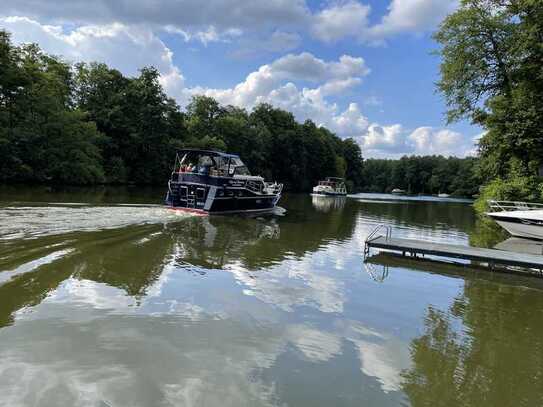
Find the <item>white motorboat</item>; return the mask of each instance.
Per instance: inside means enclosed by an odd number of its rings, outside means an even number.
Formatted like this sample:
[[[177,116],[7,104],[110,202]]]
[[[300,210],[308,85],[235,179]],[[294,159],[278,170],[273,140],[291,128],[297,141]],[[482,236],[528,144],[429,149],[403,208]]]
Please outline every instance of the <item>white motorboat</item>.
[[[489,206],[491,211],[486,214],[493,219],[503,228],[513,236],[527,238],[543,240],[543,204],[507,201],[489,201]]]
[[[313,188],[313,195],[326,196],[347,196],[347,191],[345,181],[341,178],[331,177],[327,177],[326,180],[320,181],[318,185]]]

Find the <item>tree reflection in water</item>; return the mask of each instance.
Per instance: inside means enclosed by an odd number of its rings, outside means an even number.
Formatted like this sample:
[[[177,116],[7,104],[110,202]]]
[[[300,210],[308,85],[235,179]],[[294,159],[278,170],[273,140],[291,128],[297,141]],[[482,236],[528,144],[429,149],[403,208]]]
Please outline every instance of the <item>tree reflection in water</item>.
[[[410,348],[412,367],[403,372],[403,389],[414,407],[427,406],[543,406],[543,327],[541,323],[543,315],[543,298],[540,290],[499,284],[483,279],[467,280],[462,296],[455,300],[448,312],[442,312],[430,306],[425,317],[425,333],[411,342]]]

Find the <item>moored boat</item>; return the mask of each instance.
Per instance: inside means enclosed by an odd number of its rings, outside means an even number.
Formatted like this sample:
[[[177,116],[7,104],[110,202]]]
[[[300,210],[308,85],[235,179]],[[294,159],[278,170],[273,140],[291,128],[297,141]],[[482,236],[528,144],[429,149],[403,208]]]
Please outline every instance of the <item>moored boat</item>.
[[[231,213],[259,213],[272,211],[280,199],[283,186],[282,184],[266,182],[262,177],[251,175],[248,169],[238,155],[208,150],[186,149],[177,153],[173,171],[168,182],[168,190],[165,203],[172,208],[205,214],[210,213],[226,214]]]
[[[327,177],[325,180],[319,181],[319,184],[313,188],[313,195],[330,196],[347,196],[347,191],[344,179],[335,177]]]
[[[499,225],[513,236],[527,238],[543,240],[543,204],[522,202],[502,201],[488,201],[491,211],[486,214],[493,219]]]

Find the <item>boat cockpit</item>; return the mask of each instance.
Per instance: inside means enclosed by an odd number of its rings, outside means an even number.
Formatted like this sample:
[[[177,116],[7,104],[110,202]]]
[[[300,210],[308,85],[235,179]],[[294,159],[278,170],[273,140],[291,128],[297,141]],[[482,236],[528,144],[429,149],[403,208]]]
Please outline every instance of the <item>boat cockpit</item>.
[[[193,174],[216,177],[255,178],[262,178],[260,177],[252,177],[247,167],[240,158],[236,155],[204,150],[184,150],[181,154],[177,154],[174,168],[171,179],[176,182],[179,178],[179,174]]]

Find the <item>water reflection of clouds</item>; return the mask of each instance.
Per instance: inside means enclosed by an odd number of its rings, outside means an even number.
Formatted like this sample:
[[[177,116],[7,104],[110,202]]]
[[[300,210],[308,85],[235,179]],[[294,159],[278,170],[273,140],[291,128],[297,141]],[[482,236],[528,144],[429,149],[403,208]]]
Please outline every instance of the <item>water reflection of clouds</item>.
[[[401,371],[409,366],[409,354],[405,351],[402,353],[403,348],[393,349],[392,344],[387,342],[381,344],[360,340],[355,340],[354,343],[358,349],[362,372],[368,376],[375,377],[381,384],[382,389],[386,392],[393,391],[401,391]],[[395,351],[399,351],[399,355],[395,355]]]
[[[137,393],[144,390],[164,400],[164,405],[199,405],[203,404],[233,406],[248,404],[258,406],[273,405],[277,398],[273,382],[262,382],[258,373],[273,366],[290,344],[300,351],[300,356],[314,363],[323,364],[342,354],[344,341],[353,342],[358,352],[361,373],[378,379],[384,392],[399,390],[399,375],[402,367],[392,340],[356,321],[350,321],[330,315],[326,329],[305,323],[282,323],[253,309],[251,317],[264,323],[245,325],[238,316],[226,313],[218,316],[211,309],[227,309],[221,297],[213,297],[219,304],[194,301],[189,298],[172,298],[166,293],[183,271],[167,265],[162,277],[147,291],[147,295],[137,301],[122,290],[88,280],[69,279],[36,308],[34,318],[47,320],[38,329],[43,331],[37,336],[54,341],[58,336],[78,340],[74,332],[55,331],[48,320],[67,317],[66,308],[73,311],[72,324],[63,324],[61,330],[77,330],[91,334],[78,345],[96,347],[100,355],[94,362],[83,361],[81,355],[70,354],[41,342],[32,344],[30,354],[24,347],[0,351],[0,356],[7,364],[0,373],[0,379],[10,372],[18,371],[23,379],[0,398],[18,404],[18,397],[44,377],[49,378],[40,385],[46,390],[36,396],[36,401],[53,400],[51,395],[56,392],[64,393],[67,399],[81,405],[102,400],[110,402],[116,397],[121,404],[145,405],[141,400],[135,401],[129,393]],[[33,355],[52,353],[64,357],[62,364],[33,362]],[[333,307],[329,298],[316,296],[312,300],[325,315]],[[130,366],[139,366],[147,358],[160,367],[153,368],[145,375]],[[135,358],[130,365],[118,355],[120,351],[133,353]],[[297,269],[289,277],[303,279],[304,273]],[[191,330],[184,330],[180,321],[191,321]],[[326,287],[326,284],[315,283],[311,288]],[[271,275],[269,281],[282,284]],[[153,377],[153,383],[143,383],[149,377]],[[309,295],[302,302],[310,302]]]
[[[341,312],[343,308],[343,283],[326,275],[317,273],[311,258],[308,257],[301,261],[293,260],[286,260],[282,263],[272,267],[257,275],[248,272],[241,263],[231,263],[224,267],[233,274],[237,281],[246,286],[246,294],[253,296],[266,303],[277,307],[285,311],[293,311],[295,306],[305,305],[315,307],[322,312]]]
[[[29,261],[18,266],[15,269],[3,271],[0,274],[0,284],[1,284],[19,275],[33,271],[44,265],[50,264],[74,252],[74,249],[63,249],[51,253],[42,257]]]
[[[332,241],[323,246],[316,252],[309,252],[298,258],[287,258],[261,272],[255,273],[249,271],[241,261],[230,261],[223,268],[231,272],[238,281],[247,287],[245,293],[256,297],[262,301],[286,311],[293,311],[294,307],[303,305],[317,308],[320,312],[331,313],[342,313],[346,299],[344,282],[333,273],[350,271],[347,266],[357,263],[361,255],[352,247],[362,249],[366,234],[359,234],[355,232],[352,238],[345,244]]]
[[[401,371],[409,366],[410,360],[407,348],[404,344],[390,336],[379,333],[366,327],[357,321],[347,321],[341,320],[336,325],[336,329],[331,331],[321,330],[305,325],[290,325],[286,332],[286,339],[301,351],[303,355],[311,361],[316,363],[327,362],[332,358],[343,353],[342,342],[346,341],[352,343],[358,351],[360,370],[364,375],[376,378],[384,392],[401,391]]]
[[[128,329],[121,315],[108,320],[108,324],[66,325],[56,328],[54,324],[40,325],[40,336],[50,340],[38,340],[29,345],[14,346],[0,351],[0,404],[13,406],[26,405],[76,405],[80,406],[113,405],[148,406],[211,405],[234,406],[244,405],[273,406],[273,385],[260,381],[252,372],[271,366],[280,350],[277,342],[263,340],[237,344],[231,341],[220,342],[212,337],[213,327],[203,322],[200,328],[204,330],[201,336],[190,335],[178,326],[170,324],[170,335],[156,335],[157,324],[145,319],[134,320]],[[66,338],[78,341],[79,345],[75,350],[87,345],[85,352],[72,352]]]
[[[314,362],[324,362],[341,353],[341,337],[337,336],[332,333],[316,329],[307,325],[298,324],[288,326],[286,333],[287,340],[297,347],[301,351],[305,357]]]
[[[346,342],[355,346],[361,374],[375,378],[384,393],[399,390],[400,372],[405,365],[407,347],[357,321],[344,320],[343,314],[348,294],[345,280],[340,273],[351,272],[347,268],[358,263],[364,235],[358,225],[354,234],[347,242],[331,241],[300,257],[291,256],[268,268],[253,273],[239,261],[227,261],[226,273],[208,270],[205,279],[193,274],[199,286],[194,293],[179,287],[188,281],[178,279],[190,273],[174,259],[184,258],[186,251],[182,243],[175,243],[168,261],[151,285],[138,297],[129,296],[123,289],[90,280],[73,278],[66,280],[30,314],[20,315],[14,329],[23,329],[26,318],[49,320],[60,318],[76,323],[61,326],[63,330],[55,331],[43,326],[37,327],[40,337],[78,339],[78,335],[68,331],[75,329],[91,333],[78,346],[96,347],[99,353],[93,361],[83,360],[81,355],[67,354],[61,349],[50,348],[39,342],[29,347],[0,351],[0,358],[7,361],[0,371],[0,381],[15,368],[23,379],[0,400],[12,401],[13,406],[41,380],[45,390],[35,396],[37,401],[53,400],[52,393],[65,393],[70,405],[115,401],[122,405],[147,405],[148,396],[163,400],[163,405],[274,405],[277,397],[274,381],[262,381],[259,373],[274,366],[289,347],[297,349],[300,358],[320,365],[318,369],[326,369],[326,364],[343,355]],[[282,318],[291,319],[295,307],[305,306],[317,311],[311,324],[299,320],[283,323]],[[33,358],[44,353],[63,358],[61,364],[51,363],[51,359],[36,364]],[[207,233],[204,246],[213,247],[217,238],[216,233]],[[219,278],[227,285],[210,285]],[[245,322],[241,313],[248,313],[250,322]],[[139,240],[136,244],[145,244],[150,240]],[[220,286],[220,294],[213,293]]]
[[[209,313],[193,302],[181,300],[162,295],[162,288],[167,284],[168,276],[173,270],[164,273],[158,281],[150,287],[146,295],[142,298],[138,298],[128,295],[124,290],[90,280],[80,279],[72,277],[66,280],[42,301],[44,307],[53,306],[47,310],[47,317],[55,316],[55,310],[59,311],[59,316],[66,310],[57,307],[60,305],[67,306],[74,310],[67,318],[72,318],[79,322],[86,318],[96,318],[98,314],[86,312],[82,307],[88,306],[88,309],[106,311],[111,314],[154,316],[162,316],[171,315],[183,320],[196,321],[206,318],[211,319],[218,319],[225,318],[226,314],[221,312]],[[22,309],[15,315],[18,320],[40,318],[34,311],[39,309],[34,308],[34,310]]]

